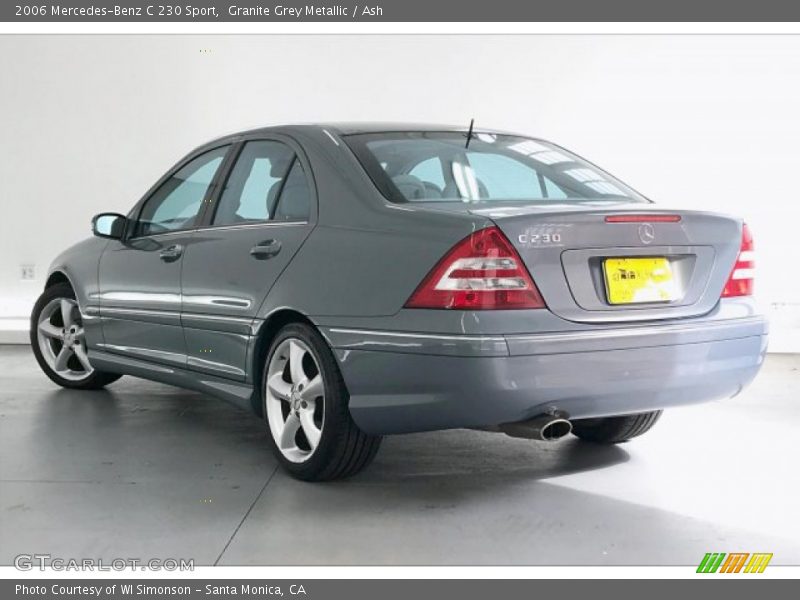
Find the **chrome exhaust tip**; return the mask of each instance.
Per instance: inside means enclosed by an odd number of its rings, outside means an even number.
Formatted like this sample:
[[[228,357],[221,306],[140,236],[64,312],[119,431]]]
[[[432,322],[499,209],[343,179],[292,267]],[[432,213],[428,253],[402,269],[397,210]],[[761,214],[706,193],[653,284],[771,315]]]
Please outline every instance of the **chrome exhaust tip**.
[[[551,413],[546,413],[525,421],[520,422],[503,424],[498,427],[500,431],[512,437],[536,440],[539,441],[557,441],[572,432],[572,426],[568,414],[562,411],[554,411]]]

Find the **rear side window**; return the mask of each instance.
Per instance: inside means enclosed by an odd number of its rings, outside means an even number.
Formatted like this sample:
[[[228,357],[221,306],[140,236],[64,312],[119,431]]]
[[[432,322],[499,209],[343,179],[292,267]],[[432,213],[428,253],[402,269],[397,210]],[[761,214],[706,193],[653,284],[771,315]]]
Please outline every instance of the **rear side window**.
[[[266,141],[246,142],[227,180],[213,220],[213,225],[230,225],[256,223],[271,220],[278,203],[278,199],[295,158],[293,150],[282,142]]]
[[[308,221],[310,217],[310,205],[311,199],[309,183],[300,159],[295,158],[289,172],[272,216],[273,221]]]
[[[195,158],[172,174],[146,201],[139,216],[133,235],[137,237],[188,229],[193,227],[209,188],[230,146],[225,146],[210,151]]]
[[[443,202],[522,202],[607,200],[635,202],[648,202],[644,198],[607,173],[563,149],[543,141],[508,135],[481,133],[474,134],[467,145],[466,133],[457,132],[388,132],[344,136],[345,140],[379,189],[389,199],[396,202],[430,201]]]

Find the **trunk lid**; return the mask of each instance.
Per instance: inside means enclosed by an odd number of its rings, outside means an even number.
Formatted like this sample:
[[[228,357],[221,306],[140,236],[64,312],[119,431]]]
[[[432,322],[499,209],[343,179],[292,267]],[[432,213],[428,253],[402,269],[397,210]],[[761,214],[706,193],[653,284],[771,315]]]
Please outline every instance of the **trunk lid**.
[[[515,246],[531,274],[549,309],[561,318],[582,322],[641,321],[693,317],[710,312],[719,300],[740,248],[742,223],[734,217],[700,211],[667,209],[648,204],[622,204],[583,203],[533,205],[471,206],[468,212],[490,218]],[[671,300],[616,304],[609,300],[609,279],[619,277],[613,269],[614,264],[642,264],[642,260],[609,263],[608,273],[604,266],[606,259],[654,259],[663,265],[665,258],[671,277]],[[673,222],[658,221],[670,216],[680,220]],[[621,218],[622,222],[607,222],[606,217]]]

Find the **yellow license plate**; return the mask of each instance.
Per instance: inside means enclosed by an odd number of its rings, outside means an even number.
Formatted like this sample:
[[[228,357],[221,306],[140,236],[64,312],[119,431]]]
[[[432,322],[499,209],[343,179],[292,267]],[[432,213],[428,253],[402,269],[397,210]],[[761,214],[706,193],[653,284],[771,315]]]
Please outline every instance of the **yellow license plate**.
[[[678,292],[669,261],[662,257],[649,257],[645,258],[611,258],[605,259],[603,264],[609,304],[626,304],[656,302],[668,302],[678,299]]]

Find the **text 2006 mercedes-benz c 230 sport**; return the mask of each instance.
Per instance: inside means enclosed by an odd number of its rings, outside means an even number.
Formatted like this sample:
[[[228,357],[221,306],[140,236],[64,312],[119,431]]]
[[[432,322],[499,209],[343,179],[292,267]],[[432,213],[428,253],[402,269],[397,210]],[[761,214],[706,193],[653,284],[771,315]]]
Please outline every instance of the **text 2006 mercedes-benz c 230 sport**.
[[[440,126],[376,124],[272,126],[219,139],[192,151],[151,188],[127,216],[106,212],[93,218],[94,235],[56,258],[32,315],[31,338],[40,367],[54,382],[69,388],[96,389],[128,374],[199,390],[243,404],[265,419],[275,456],[292,475],[309,481],[354,475],[374,458],[383,434],[475,427],[532,439],[551,440],[570,434],[594,443],[620,443],[650,430],[664,408],[734,396],[756,376],[767,345],[767,324],[753,302],[753,240],[747,227],[737,218],[694,210],[674,210],[657,206],[599,168],[554,144],[517,135]]]

